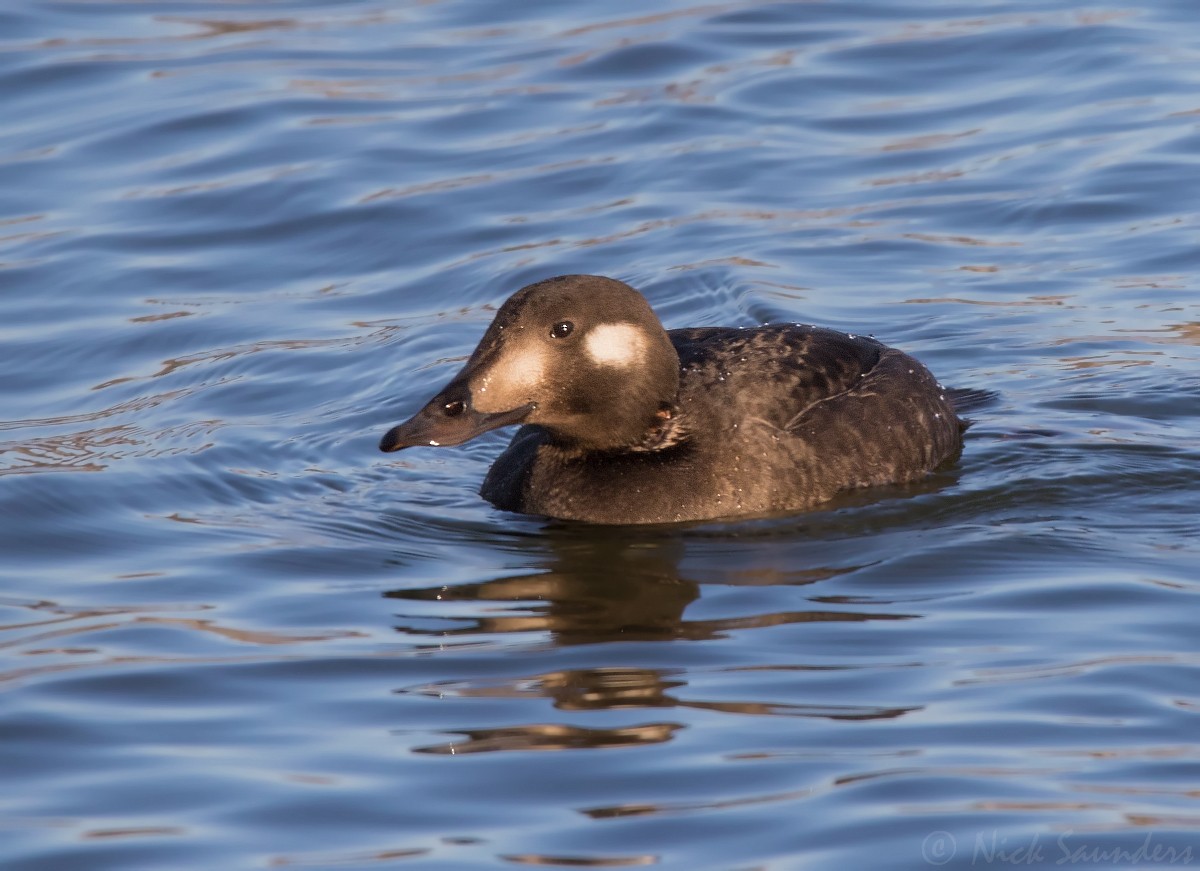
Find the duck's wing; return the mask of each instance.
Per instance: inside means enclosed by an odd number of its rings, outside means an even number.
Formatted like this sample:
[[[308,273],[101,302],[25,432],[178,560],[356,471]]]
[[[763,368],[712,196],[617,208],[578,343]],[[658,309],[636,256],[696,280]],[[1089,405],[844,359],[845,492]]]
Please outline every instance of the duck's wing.
[[[869,485],[916,480],[961,451],[964,422],[959,419],[948,393],[919,361],[905,353],[870,339],[824,331],[812,337],[803,356],[805,364],[819,373],[820,391],[806,393],[802,398],[815,397],[798,408],[784,427],[795,437],[797,456],[811,463],[812,479],[822,487],[839,490]]]
[[[949,395],[919,361],[872,338],[801,325],[774,325],[745,330],[712,328],[678,331],[671,336],[680,355],[684,381],[715,397],[706,404],[717,428],[725,433],[754,419],[792,437],[783,443],[796,469],[801,470],[802,488],[823,499],[835,492],[859,486],[915,480],[961,450],[963,424],[956,415]]]
[[[822,328],[792,324],[780,324],[747,329],[725,328],[697,328],[671,331],[669,335],[680,356],[683,375],[700,378],[708,389],[718,389],[729,395],[730,402],[740,406],[742,414],[764,420],[783,430],[793,430],[813,407],[855,390],[878,364],[887,348],[870,337],[853,336]]]

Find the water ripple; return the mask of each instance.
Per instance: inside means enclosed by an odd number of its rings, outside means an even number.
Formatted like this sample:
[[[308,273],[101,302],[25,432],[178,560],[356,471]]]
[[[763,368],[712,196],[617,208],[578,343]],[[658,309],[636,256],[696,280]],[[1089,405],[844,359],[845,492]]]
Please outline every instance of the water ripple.
[[[768,868],[953,866],[1021,856],[1094,865],[1162,863],[1196,849],[1194,571],[1200,551],[1200,305],[1195,299],[1199,52],[1191,4],[1168,0],[1123,9],[1043,0],[1015,3],[579,3],[30,3],[0,12],[0,83],[11,121],[0,134],[0,329],[10,361],[0,388],[0,669],[5,869],[568,865]],[[875,336],[917,354],[950,386],[989,391],[958,462],[917,485],[850,494],[806,515],[646,529],[597,529],[495,512],[475,492],[504,438],[495,435],[451,451],[378,455],[377,437],[454,375],[502,300],[521,284],[566,271],[612,274],[644,289],[668,326],[813,322]]]

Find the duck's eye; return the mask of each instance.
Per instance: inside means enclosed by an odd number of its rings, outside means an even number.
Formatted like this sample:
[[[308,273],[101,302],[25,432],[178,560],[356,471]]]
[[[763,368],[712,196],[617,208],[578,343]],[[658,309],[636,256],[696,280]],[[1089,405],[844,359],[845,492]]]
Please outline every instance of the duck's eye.
[[[550,331],[551,337],[558,339],[565,338],[571,334],[574,329],[574,324],[569,321],[563,321],[554,324]]]
[[[443,408],[444,414],[448,417],[456,417],[462,414],[465,410],[465,404],[461,401],[453,401],[445,404]]]

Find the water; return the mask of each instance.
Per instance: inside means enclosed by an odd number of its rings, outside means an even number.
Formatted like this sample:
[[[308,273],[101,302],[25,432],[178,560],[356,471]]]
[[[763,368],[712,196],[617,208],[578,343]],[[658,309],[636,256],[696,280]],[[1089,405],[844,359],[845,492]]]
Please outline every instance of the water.
[[[504,868],[522,865],[705,868],[1141,867],[1200,863],[1200,642],[1200,294],[1200,34],[1191,0],[1118,6],[1049,0],[766,3],[609,2],[79,2],[8,4],[0,15],[0,328],[5,364],[0,386],[0,772],[0,854],[7,869]],[[993,390],[958,464],[916,487],[857,494],[809,515],[667,529],[597,530],[498,513],[474,494],[503,434],[454,449],[378,454],[376,440],[452,375],[506,295],[526,282],[566,271],[611,274],[643,288],[670,327],[796,319],[874,335],[920,356],[947,385]]]

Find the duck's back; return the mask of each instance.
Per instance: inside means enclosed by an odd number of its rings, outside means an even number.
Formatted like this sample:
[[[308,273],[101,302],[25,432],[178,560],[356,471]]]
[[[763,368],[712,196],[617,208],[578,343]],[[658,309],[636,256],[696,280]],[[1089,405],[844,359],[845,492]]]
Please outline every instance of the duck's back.
[[[597,522],[620,523],[672,522],[807,508],[851,488],[916,480],[960,451],[962,426],[939,384],[917,360],[871,339],[800,325],[775,325],[752,329],[702,328],[669,331],[670,339],[679,355],[681,380],[677,408],[657,449],[584,455],[553,444],[538,427],[524,427],[492,468],[480,492],[503,509]]]

